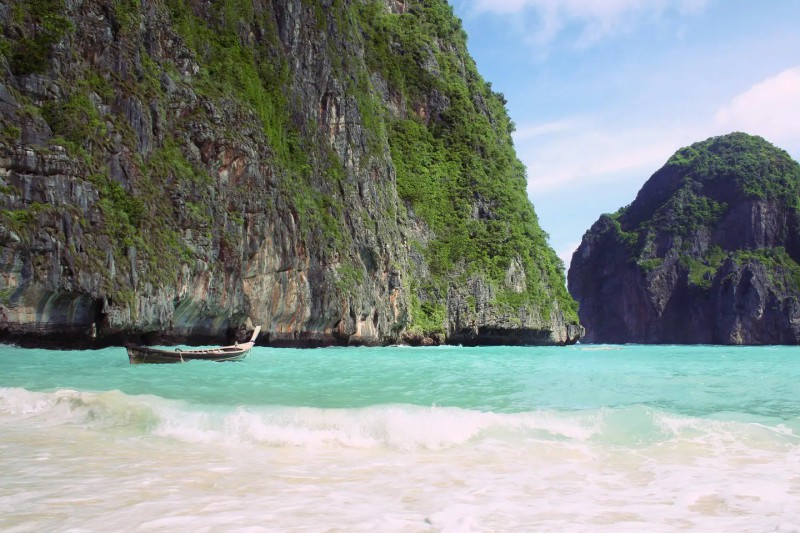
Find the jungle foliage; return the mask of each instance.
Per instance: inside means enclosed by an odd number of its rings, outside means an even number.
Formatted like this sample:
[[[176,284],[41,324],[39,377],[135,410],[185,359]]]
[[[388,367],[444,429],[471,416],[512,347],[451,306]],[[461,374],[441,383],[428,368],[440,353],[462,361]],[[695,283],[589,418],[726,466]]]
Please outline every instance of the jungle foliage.
[[[52,141],[81,163],[88,182],[96,189],[102,221],[90,230],[112,245],[96,254],[98,266],[110,254],[121,271],[132,248],[147,266],[141,276],[155,280],[167,272],[178,273],[181,261],[197,259],[180,238],[185,230],[210,233],[216,223],[220,247],[236,236],[244,221],[243,192],[225,203],[211,201],[212,177],[191,149],[188,132],[193,121],[213,120],[211,107],[233,109],[249,125],[255,116],[268,146],[265,157],[277,174],[275,184],[297,215],[304,238],[324,243],[330,253],[347,257],[351,243],[345,216],[371,216],[345,212],[344,196],[348,193],[343,163],[319,134],[315,117],[300,116],[290,88],[296,83],[293,62],[279,38],[277,3],[222,0],[207,5],[188,0],[166,0],[155,4],[198,70],[188,73],[176,58],[153,54],[135,38],[129,39],[131,76],[93,68],[84,62],[74,74],[74,85],[64,88],[63,95],[38,107],[20,98],[53,131]],[[410,0],[404,13],[391,13],[383,0],[333,0],[325,4],[303,0],[301,8],[315,15],[319,32],[326,34],[331,67],[347,98],[355,99],[371,159],[384,160],[387,139],[401,205],[387,215],[407,221],[414,216],[423,220],[435,237],[426,243],[410,243],[422,250],[432,279],[412,279],[411,324],[423,331],[441,331],[448,286],[478,275],[492,284],[497,304],[512,311],[527,305],[546,317],[558,306],[569,321],[577,321],[576,305],[565,289],[563,265],[549,245],[526,193],[525,169],[516,156],[511,137],[514,127],[505,108],[505,98],[482,79],[466,49],[466,35],[446,0]],[[60,0],[10,1],[8,11],[15,39],[2,35],[0,47],[14,76],[45,72],[59,46],[75,32],[74,5]],[[144,148],[142,136],[119,111],[149,106],[162,114],[176,112],[166,107],[169,84],[207,103],[177,118]],[[104,12],[120,36],[134,36],[142,29],[143,6],[134,0],[116,0]],[[522,295],[505,286],[506,271],[517,257],[525,269],[526,285]],[[125,153],[130,174],[124,183],[111,176],[107,154]],[[3,219],[20,227],[50,213],[33,211],[0,213]],[[338,48],[334,37],[364,45],[364,60]],[[348,263],[342,266],[342,283],[351,287],[364,275]],[[17,141],[20,128],[2,123],[0,140]],[[232,143],[242,132],[223,132]],[[385,80],[388,94],[384,94],[375,79]]]
[[[662,267],[668,251],[676,249],[680,263],[686,271],[688,284],[706,290],[727,258],[741,264],[746,261],[760,263],[771,272],[782,271],[793,280],[800,267],[797,257],[792,257],[784,247],[751,249],[729,245],[724,248],[713,240],[721,223],[735,202],[760,202],[785,211],[790,219],[800,217],[800,165],[785,152],[760,137],[737,132],[693,144],[677,151],[658,172],[651,177],[635,202],[610,216],[616,221],[616,239],[626,246],[644,274]]]
[[[434,232],[436,238],[424,248],[436,286],[442,290],[453,277],[482,273],[497,287],[496,303],[513,308],[523,305],[538,307],[546,315],[551,311],[549,302],[556,300],[569,319],[577,320],[576,305],[565,289],[563,264],[550,247],[526,193],[525,169],[516,156],[511,137],[514,127],[505,109],[506,99],[482,79],[466,50],[466,34],[445,0],[427,0],[411,3],[405,13],[389,13],[383,1],[369,0],[358,9],[366,41],[367,65],[388,80],[390,95],[404,104],[398,114],[388,116],[390,149],[397,174],[398,193],[416,215],[421,217]],[[527,291],[522,297],[506,289],[502,284],[511,262],[518,255],[525,267]]]

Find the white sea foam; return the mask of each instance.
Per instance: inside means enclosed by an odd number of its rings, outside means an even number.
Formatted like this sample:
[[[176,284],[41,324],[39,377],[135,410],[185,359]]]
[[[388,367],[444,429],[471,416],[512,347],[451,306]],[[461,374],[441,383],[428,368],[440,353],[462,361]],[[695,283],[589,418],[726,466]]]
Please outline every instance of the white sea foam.
[[[483,440],[518,442],[546,441],[595,442],[600,444],[636,447],[680,441],[784,450],[800,444],[800,419],[766,424],[755,418],[749,421],[723,420],[682,416],[641,406],[573,411],[538,410],[520,413],[495,413],[440,406],[389,405],[342,409],[275,406],[225,407],[193,404],[146,395],[131,396],[118,391],[96,393],[64,389],[51,392],[33,392],[20,388],[0,388],[0,422],[34,423],[39,426],[67,425],[95,429],[127,427],[160,437],[169,437],[181,442],[262,444],[267,446],[385,448],[402,450],[417,449],[435,450],[474,444]]]
[[[239,530],[456,531],[516,530],[625,531],[798,531],[800,513],[800,438],[797,420],[749,420],[697,418],[639,406],[578,411],[539,410],[520,413],[494,413],[440,406],[388,405],[349,409],[273,406],[220,407],[113,392],[96,393],[67,390],[40,392],[0,388],[0,530],[43,530],[60,529]]]
[[[27,421],[39,425],[50,426],[71,425],[100,428],[140,426],[143,430],[157,423],[158,418],[153,406],[164,403],[163,399],[152,396],[131,397],[119,391],[96,393],[63,389],[53,392],[34,392],[19,388],[0,388],[0,422],[11,420],[19,422]]]

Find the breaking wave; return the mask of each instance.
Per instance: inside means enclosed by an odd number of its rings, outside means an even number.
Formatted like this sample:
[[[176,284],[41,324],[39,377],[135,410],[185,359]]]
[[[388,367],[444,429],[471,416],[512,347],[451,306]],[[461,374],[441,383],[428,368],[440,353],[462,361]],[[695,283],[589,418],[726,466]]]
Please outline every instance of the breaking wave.
[[[439,449],[492,442],[513,444],[557,441],[631,447],[655,445],[678,440],[729,446],[755,446],[774,450],[796,448],[800,442],[800,417],[790,420],[743,419],[739,416],[704,418],[679,415],[641,405],[572,411],[540,410],[517,413],[494,413],[451,407],[399,404],[352,408],[330,409],[310,407],[264,406],[225,407],[194,404],[147,395],[128,395],[116,390],[96,393],[64,389],[51,392],[34,392],[19,388],[0,388],[0,423],[44,427],[70,426],[99,431],[117,431],[172,439],[184,442],[241,444],[280,447],[329,447],[409,449]]]

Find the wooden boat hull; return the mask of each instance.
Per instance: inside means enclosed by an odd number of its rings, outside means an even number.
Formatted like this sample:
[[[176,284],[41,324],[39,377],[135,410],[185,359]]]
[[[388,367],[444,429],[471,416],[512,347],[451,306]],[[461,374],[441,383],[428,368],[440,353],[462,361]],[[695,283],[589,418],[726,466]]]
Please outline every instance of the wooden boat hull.
[[[153,363],[180,363],[195,360],[201,360],[218,362],[239,361],[243,360],[251,350],[260,331],[260,325],[255,330],[250,340],[246,343],[209,349],[193,350],[182,350],[177,348],[173,350],[161,349],[135,345],[127,345],[126,347],[130,363],[134,364]]]
[[[223,352],[219,350],[208,350],[208,353],[202,353],[192,350],[188,351],[174,350],[175,351],[157,349],[139,346],[126,346],[129,358],[130,364],[155,363],[179,363],[194,360],[201,360],[221,362],[228,361],[240,361],[246,357],[251,349]]]

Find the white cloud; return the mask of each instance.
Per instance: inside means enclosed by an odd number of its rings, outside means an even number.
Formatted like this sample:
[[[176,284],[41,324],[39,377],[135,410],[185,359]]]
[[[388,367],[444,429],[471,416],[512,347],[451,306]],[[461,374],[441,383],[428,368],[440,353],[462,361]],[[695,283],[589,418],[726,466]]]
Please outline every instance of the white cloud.
[[[758,135],[788,151],[796,156],[800,151],[800,66],[796,66],[756,84],[744,92],[734,97],[730,102],[719,109],[714,117],[714,128],[723,132],[736,130]]]
[[[611,118],[572,117],[543,124],[522,125],[514,137],[518,156],[527,165],[529,194],[535,198],[540,194],[562,188],[582,188],[585,192],[608,183],[632,180],[640,184],[661,167],[677,149],[713,136],[739,131],[757,135],[786,150],[796,159],[800,154],[800,65],[783,71],[754,85],[706,116],[684,117],[676,116],[672,122],[654,121],[645,125],[619,122]]]
[[[619,128],[617,124],[599,123],[576,125],[580,122],[575,120],[575,128],[554,131],[548,135],[543,134],[529,142],[515,138],[518,155],[528,168],[528,190],[533,198],[542,193],[565,187],[584,187],[594,184],[635,178],[641,182],[661,166],[675,150],[694,138],[675,128],[654,127],[650,128],[635,127]],[[534,125],[521,130],[537,130]]]
[[[493,13],[505,15],[533,14],[536,20],[534,29],[528,39],[531,43],[540,45],[549,43],[557,37],[559,33],[570,25],[577,25],[580,29],[579,45],[589,45],[607,36],[657,19],[666,13],[675,13],[681,15],[696,13],[704,9],[709,0],[506,0],[474,0],[473,8],[480,13]]]
[[[550,135],[556,133],[574,130],[586,121],[581,118],[566,118],[542,124],[538,124],[528,125],[517,128],[513,135],[515,143],[523,142],[531,139],[537,137]]]

